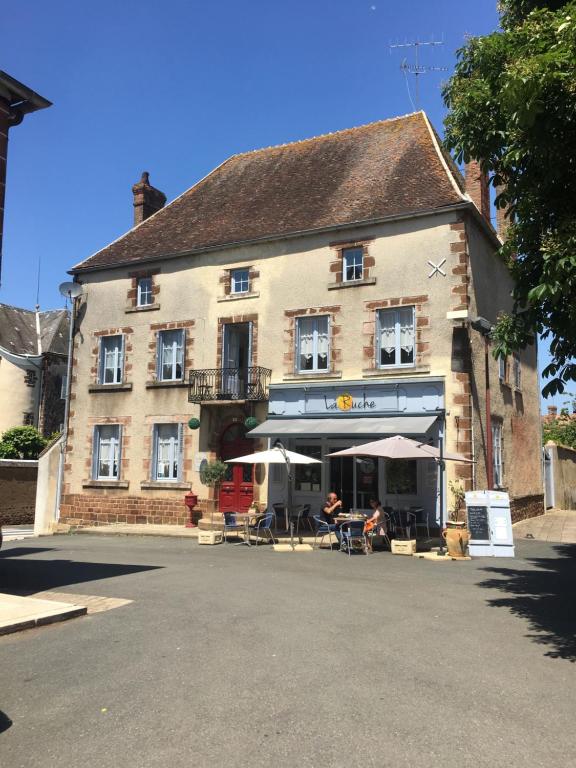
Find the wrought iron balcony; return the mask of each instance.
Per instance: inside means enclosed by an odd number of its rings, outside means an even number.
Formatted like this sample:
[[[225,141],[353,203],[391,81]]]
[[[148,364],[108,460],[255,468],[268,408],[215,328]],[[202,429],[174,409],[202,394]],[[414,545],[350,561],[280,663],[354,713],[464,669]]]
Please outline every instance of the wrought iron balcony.
[[[272,370],[257,366],[249,367],[233,367],[191,370],[189,372],[189,388],[188,401],[194,403],[198,403],[221,400],[248,401],[267,401],[269,396],[268,392]]]

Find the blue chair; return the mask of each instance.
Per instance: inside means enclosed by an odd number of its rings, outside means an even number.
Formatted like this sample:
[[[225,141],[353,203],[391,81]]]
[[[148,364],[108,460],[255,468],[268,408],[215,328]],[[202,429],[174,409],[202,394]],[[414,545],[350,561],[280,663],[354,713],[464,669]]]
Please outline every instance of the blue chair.
[[[341,551],[346,551],[350,557],[352,552],[361,550],[364,554],[368,554],[368,544],[366,536],[364,532],[365,520],[350,520],[342,524],[340,528],[341,539],[340,546]]]
[[[275,514],[274,510],[266,510],[266,512],[258,518],[256,523],[249,526],[249,533],[253,533],[256,537],[256,547],[259,543],[259,536],[266,536],[274,545],[275,541],[271,528],[275,518]]]
[[[244,529],[244,525],[237,521],[236,513],[232,512],[224,512],[223,515],[224,519],[223,532],[224,541],[227,542],[227,534],[233,532],[237,536],[239,536],[239,532]]]
[[[320,543],[327,534],[329,537],[330,547],[332,547],[332,534],[336,532],[336,525],[328,523],[328,522],[319,516],[312,516],[316,524],[315,538],[314,536],[313,548],[316,548],[317,539],[320,538]]]

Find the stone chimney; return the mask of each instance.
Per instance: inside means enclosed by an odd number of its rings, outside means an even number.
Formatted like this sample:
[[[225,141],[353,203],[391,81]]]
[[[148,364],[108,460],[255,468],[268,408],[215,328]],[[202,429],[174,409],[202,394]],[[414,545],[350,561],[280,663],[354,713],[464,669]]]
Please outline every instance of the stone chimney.
[[[467,192],[479,211],[490,224],[490,199],[488,179],[487,174],[482,170],[479,162],[475,160],[471,160],[465,167],[465,184]]]
[[[149,180],[149,172],[142,172],[141,180],[132,187],[133,194],[134,216],[134,226],[138,225],[162,208],[166,202],[166,197],[161,191],[150,185]]]
[[[557,417],[557,410],[558,410],[556,405],[548,405],[548,416],[554,419]]]

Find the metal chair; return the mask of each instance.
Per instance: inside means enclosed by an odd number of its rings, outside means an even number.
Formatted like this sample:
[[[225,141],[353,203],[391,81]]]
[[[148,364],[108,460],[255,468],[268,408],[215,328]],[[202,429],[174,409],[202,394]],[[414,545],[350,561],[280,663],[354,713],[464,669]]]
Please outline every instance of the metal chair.
[[[238,522],[235,512],[224,512],[223,515],[224,519],[223,532],[223,537],[226,544],[227,540],[227,534],[234,532],[238,536],[240,531],[244,530],[244,525]]]
[[[296,535],[300,534],[299,533],[300,525],[305,523],[308,525],[311,532],[314,533],[314,528],[309,516],[311,507],[310,508],[310,504],[306,504],[298,506],[290,516],[290,520],[296,520]]]
[[[364,532],[365,520],[350,520],[342,524],[340,528],[341,539],[340,542],[340,550],[347,552],[350,557],[353,550],[358,552],[359,546],[363,554],[368,554],[368,543],[366,535]]]
[[[416,531],[416,538],[418,538],[418,529],[423,528],[426,530],[427,538],[430,539],[430,534],[429,513],[422,507],[411,507],[410,509],[412,513],[416,515],[416,521],[415,525]]]
[[[272,505],[274,512],[274,524],[275,530],[278,530],[278,524],[279,518],[282,522],[282,529],[286,528],[285,527],[285,521],[286,509],[285,504],[281,503],[275,503]]]
[[[383,513],[383,518],[377,522],[372,530],[368,532],[367,536],[370,548],[373,552],[373,540],[377,537],[383,539],[388,549],[391,549],[391,544],[389,534],[390,529],[391,531],[391,520],[390,515],[386,512]]]
[[[335,533],[336,527],[334,524],[330,524],[325,520],[319,516],[312,516],[316,524],[316,528],[313,546],[314,550],[316,547],[318,538],[320,538],[320,544],[326,535],[328,535],[331,549],[333,544],[332,538],[332,534]]]
[[[252,531],[256,537],[256,546],[258,546],[260,536],[265,535],[274,545],[275,539],[271,529],[274,520],[275,514],[273,510],[267,510],[263,514],[259,516],[256,523],[248,526],[249,535]]]

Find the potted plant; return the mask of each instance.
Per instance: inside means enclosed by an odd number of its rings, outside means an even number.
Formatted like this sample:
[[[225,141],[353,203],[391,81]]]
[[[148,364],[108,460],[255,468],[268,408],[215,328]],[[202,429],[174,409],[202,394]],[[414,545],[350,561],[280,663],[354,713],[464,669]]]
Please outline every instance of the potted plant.
[[[216,543],[217,536],[214,530],[214,510],[218,505],[218,492],[220,484],[224,479],[228,471],[228,465],[219,459],[206,463],[202,468],[200,474],[200,478],[203,485],[214,489],[214,498],[211,506],[210,535],[209,540],[203,541],[199,538],[199,543]]]
[[[446,528],[442,531],[442,535],[446,542],[448,553],[451,557],[461,558],[466,556],[470,537],[465,520],[459,520],[465,500],[465,491],[461,484],[457,481],[450,481],[449,486],[452,497],[452,503]]]

